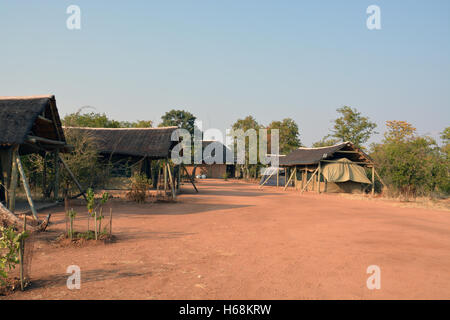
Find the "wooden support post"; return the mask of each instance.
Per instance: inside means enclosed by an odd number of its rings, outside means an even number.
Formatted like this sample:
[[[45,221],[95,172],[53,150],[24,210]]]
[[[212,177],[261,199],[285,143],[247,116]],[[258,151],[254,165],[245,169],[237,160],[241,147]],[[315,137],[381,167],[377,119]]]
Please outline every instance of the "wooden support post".
[[[18,146],[15,146],[12,151],[11,160],[11,171],[9,188],[8,201],[8,208],[13,214],[15,210],[16,195],[16,192],[18,180],[18,168],[16,159],[18,156]]]
[[[376,170],[374,169],[375,176],[376,175],[379,179],[380,181],[387,190],[388,188],[388,187],[384,182]]]
[[[178,165],[177,170],[178,168],[177,172],[177,176],[176,178],[177,184],[177,190],[179,190],[181,185],[181,165]]]
[[[375,186],[375,179],[374,166],[372,166],[372,185],[371,192],[372,196],[374,196]]]
[[[320,188],[321,172],[321,162],[319,161],[318,167],[317,182],[318,183],[317,188],[318,193],[320,194]]]
[[[294,180],[295,178],[294,183],[294,189],[297,190],[297,166],[295,166],[294,171]]]
[[[194,188],[197,193],[199,192],[194,182],[193,178],[188,172],[185,166],[183,165],[185,164],[181,164],[181,165],[185,171],[187,176],[188,176],[189,179]]]
[[[315,174],[317,173],[318,169],[316,169],[311,177],[306,184],[302,190],[302,192],[306,189],[310,182],[314,180]],[[314,190],[313,188],[312,190]]]
[[[164,192],[166,192],[167,188],[167,168],[168,162],[167,164],[166,160],[164,160],[163,173],[164,171],[163,175],[164,173]]]
[[[47,152],[45,152],[43,158],[43,171],[42,186],[42,190],[44,198],[47,198]]]
[[[264,181],[259,187],[261,189],[265,183],[267,183],[268,180],[272,177],[274,173],[272,172]]]
[[[109,234],[111,237],[112,233],[112,209],[110,206],[110,219],[109,223],[110,222]]]
[[[279,186],[279,168],[277,168],[277,189]]]
[[[63,165],[64,167],[68,172],[72,179],[75,183],[80,192],[83,196],[86,201],[87,201],[87,199],[84,191],[81,186],[81,185],[78,181],[75,176],[66,163],[63,158],[59,155],[59,159]]]
[[[23,186],[25,190],[26,196],[34,219],[38,220],[37,213],[32,197],[31,192],[26,175],[19,156],[17,154],[16,159],[17,167],[18,167],[21,177]]]
[[[172,197],[174,201],[175,199],[176,201],[176,192],[174,186],[174,182],[171,171],[170,165],[168,161],[167,162],[167,166],[169,178],[169,182],[171,186]]]
[[[293,170],[288,180],[285,185],[284,190],[286,190],[293,177],[294,172]]]
[[[25,245],[25,241],[23,238],[20,240],[19,249],[20,269],[20,277],[21,291],[24,291],[25,286],[24,275],[24,253]],[[26,232],[26,215],[24,215],[23,231]]]
[[[302,191],[305,184],[305,182],[307,178],[307,172],[305,167],[303,171],[302,169],[302,180],[301,187]]]
[[[54,198],[56,201],[59,197],[59,152],[60,151],[56,150],[54,152],[54,168],[55,172],[54,183]]]

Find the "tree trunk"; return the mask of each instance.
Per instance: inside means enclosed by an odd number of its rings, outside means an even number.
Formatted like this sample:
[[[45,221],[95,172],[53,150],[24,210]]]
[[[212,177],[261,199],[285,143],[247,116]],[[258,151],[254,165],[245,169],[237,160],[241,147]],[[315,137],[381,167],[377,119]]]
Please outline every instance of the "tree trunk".
[[[2,204],[0,202],[0,219],[6,222],[10,225],[14,225],[18,227],[23,225],[23,220],[19,218],[10,211]],[[34,231],[41,229],[39,227],[35,227],[28,224],[27,225],[27,230]]]

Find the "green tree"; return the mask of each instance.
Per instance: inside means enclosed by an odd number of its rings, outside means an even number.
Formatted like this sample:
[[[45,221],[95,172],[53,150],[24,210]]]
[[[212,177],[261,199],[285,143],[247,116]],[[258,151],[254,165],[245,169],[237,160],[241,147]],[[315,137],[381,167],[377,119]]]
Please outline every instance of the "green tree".
[[[400,121],[394,120],[392,121],[387,121],[386,124],[387,130],[384,135],[384,142],[404,142],[413,139],[417,130],[412,125],[405,121]]]
[[[153,122],[150,120],[137,120],[139,121],[131,122],[125,121],[121,121],[119,124],[121,128],[150,128],[153,126]]]
[[[328,137],[330,136],[325,136],[325,137],[321,139],[321,140],[314,143],[313,143],[312,147],[317,148],[321,147],[332,146],[337,144],[341,141],[338,139]]]
[[[286,118],[281,121],[273,121],[269,124],[268,129],[269,136],[271,129],[279,129],[279,142],[280,154],[287,154],[301,146],[299,135],[299,129],[297,124],[292,118]]]
[[[442,144],[443,142],[442,151],[447,157],[447,160],[450,161],[450,127],[448,127],[444,129],[444,130],[441,134]]]
[[[93,112],[83,113],[82,112],[84,108],[80,108],[77,112],[70,114],[66,115],[62,120],[63,125],[69,127],[82,127],[105,128],[150,128],[153,124],[151,120],[138,120],[133,122],[123,121],[119,121],[108,118],[105,113],[97,113]]]
[[[62,120],[63,125],[69,127],[83,127],[106,128],[118,128],[122,126],[119,121],[109,119],[105,113],[96,113],[92,112],[81,114],[82,109],[81,109],[76,112],[71,114],[66,115]]]
[[[161,118],[162,121],[159,125],[159,127],[176,126],[188,130],[192,135],[194,132],[194,128],[196,117],[191,113],[187,111],[181,110],[173,110],[165,113]]]
[[[449,167],[449,163],[448,159],[438,146],[435,140],[429,137],[419,137],[415,135],[415,128],[407,122],[401,121],[387,121],[387,130],[385,134],[385,138],[382,143],[376,144],[372,147],[371,155],[377,165],[378,165],[380,174],[384,177],[391,189],[407,196],[426,195],[431,195],[437,192],[448,194],[450,190]]]
[[[360,112],[347,106],[342,107],[337,109],[337,111],[341,116],[334,121],[334,126],[332,132],[332,136],[341,140],[342,142],[349,141],[356,145],[356,146],[360,147],[366,142],[367,142],[371,135],[375,133],[376,124],[370,121],[368,117],[362,116]]]
[[[259,165],[255,164],[250,164],[249,151],[256,152],[259,150],[250,150],[249,137],[245,137],[245,148],[246,146],[245,155],[245,163],[242,167],[244,172],[244,176],[247,180],[251,176],[256,178]],[[243,119],[238,119],[232,126],[232,130],[242,130],[245,132],[251,129],[254,129],[258,138],[259,130],[262,126],[257,122],[253,116],[248,116]],[[238,150],[235,146],[235,152]]]

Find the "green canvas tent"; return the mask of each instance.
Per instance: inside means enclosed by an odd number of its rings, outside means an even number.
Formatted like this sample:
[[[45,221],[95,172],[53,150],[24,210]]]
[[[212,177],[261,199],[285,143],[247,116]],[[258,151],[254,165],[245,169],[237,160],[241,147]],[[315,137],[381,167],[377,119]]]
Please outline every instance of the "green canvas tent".
[[[356,147],[350,142],[345,142],[332,146],[317,148],[298,148],[286,156],[280,159],[280,166],[287,169],[285,189],[292,185],[297,189],[304,191],[331,192],[346,192],[353,193],[366,191],[368,186],[372,185],[372,194],[374,191],[374,181],[375,169],[372,159],[360,149]],[[365,167],[372,169],[372,182],[367,176]]]

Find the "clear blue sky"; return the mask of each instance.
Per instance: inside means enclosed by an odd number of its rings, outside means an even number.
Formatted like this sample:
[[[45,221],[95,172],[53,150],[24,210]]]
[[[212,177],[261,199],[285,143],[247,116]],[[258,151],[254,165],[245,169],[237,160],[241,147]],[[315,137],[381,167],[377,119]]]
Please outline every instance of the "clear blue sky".
[[[186,109],[195,114],[208,127],[215,127],[223,130],[239,118],[252,114],[261,124],[291,116],[299,125],[302,143],[309,145],[327,134],[336,115],[335,109],[343,105],[355,107],[378,124],[378,131],[383,132],[385,120],[405,120],[416,126],[420,134],[429,134],[436,137],[450,121],[450,1],[399,1],[360,0],[330,1],[268,1],[262,0],[180,1],[47,1],[1,0],[0,8],[0,95],[16,95],[55,94],[61,115],[73,112],[82,106],[89,105],[117,120],[151,119],[157,124],[164,112],[174,108]],[[71,4],[80,5],[82,30],[71,31],[66,28],[66,8]],[[382,30],[371,31],[366,28],[366,8],[372,4],[380,5]],[[381,139],[381,133],[371,140]]]

